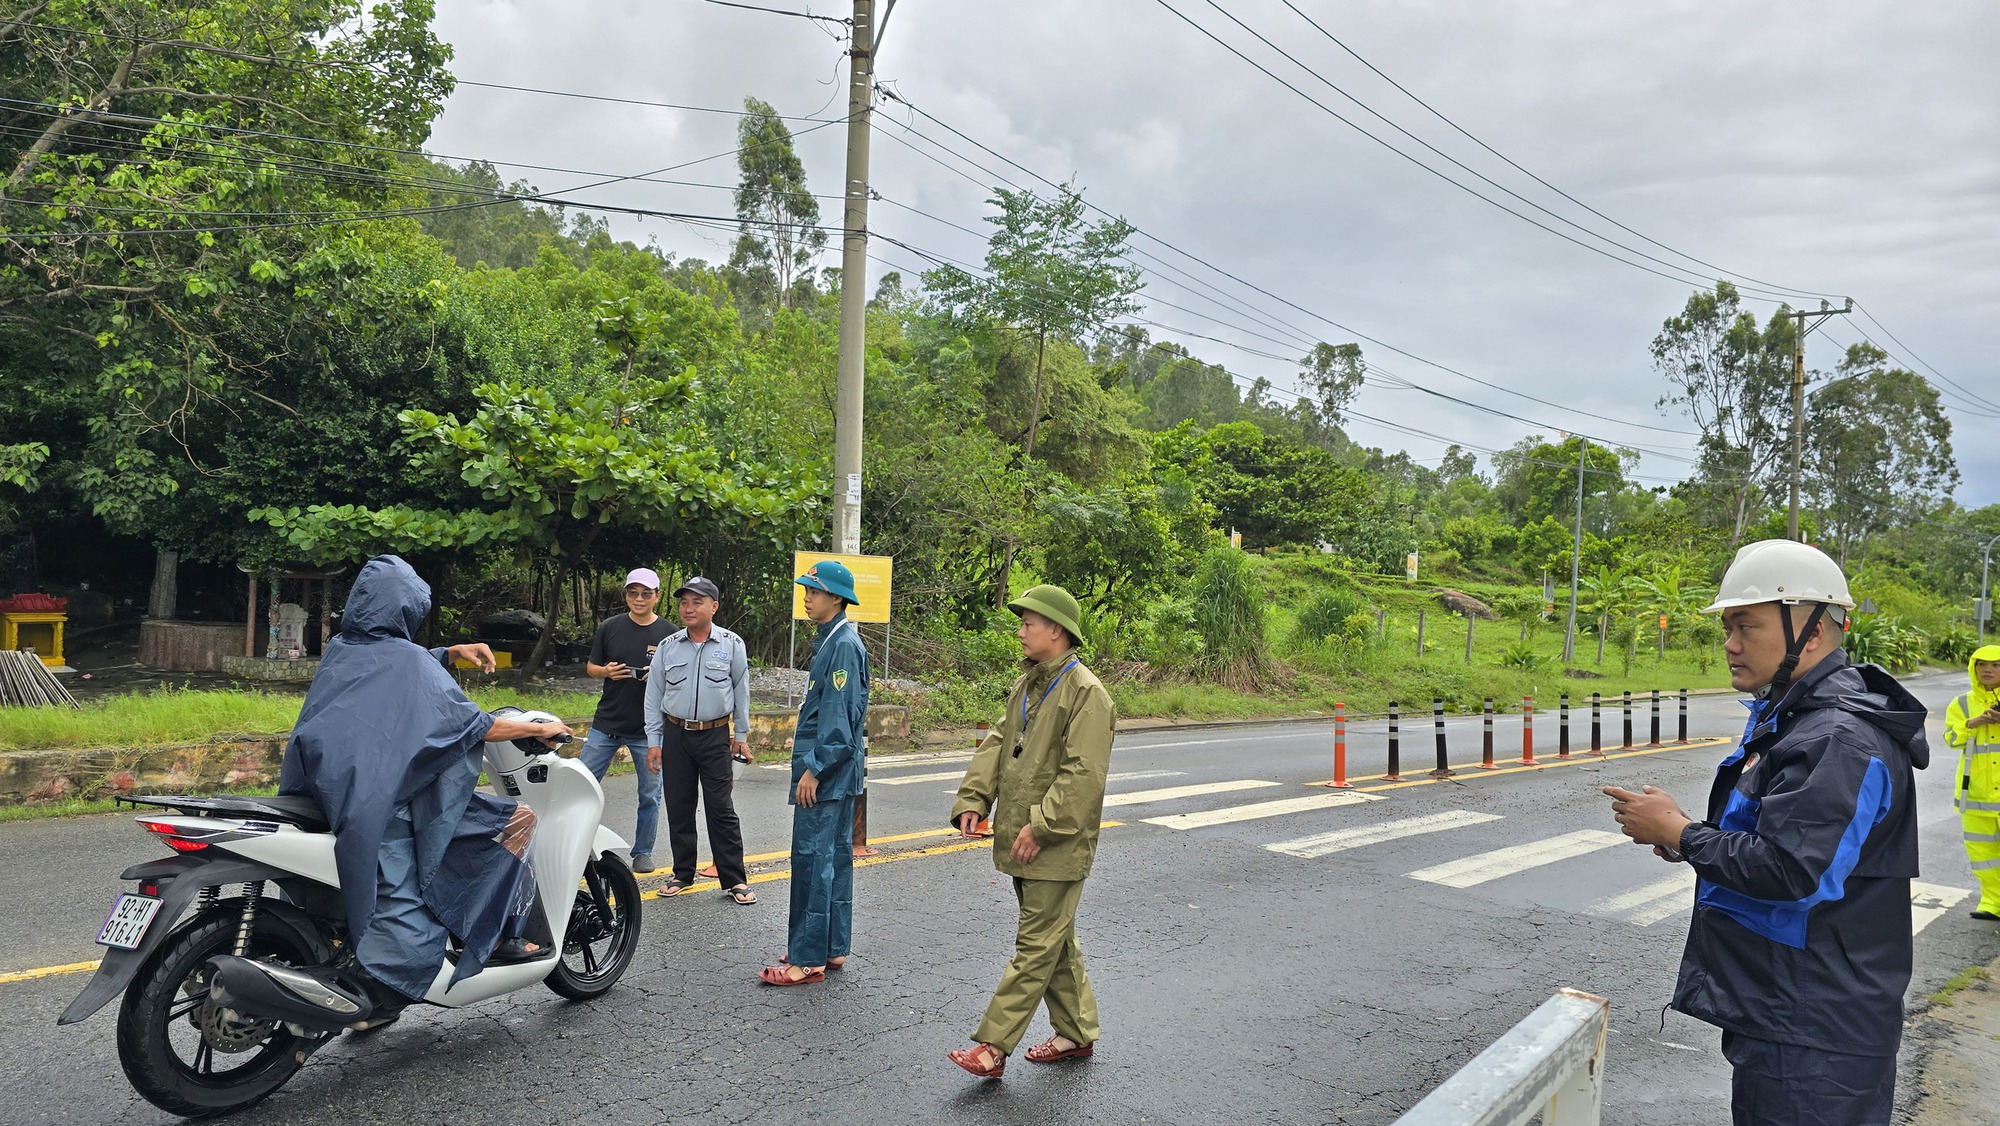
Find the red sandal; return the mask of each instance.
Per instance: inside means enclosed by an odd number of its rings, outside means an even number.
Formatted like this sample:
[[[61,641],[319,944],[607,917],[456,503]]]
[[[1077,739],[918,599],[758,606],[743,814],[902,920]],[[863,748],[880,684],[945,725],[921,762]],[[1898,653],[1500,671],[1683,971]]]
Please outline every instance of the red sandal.
[[[948,1052],[948,1058],[966,1071],[980,1078],[1000,1079],[1004,1074],[1008,1056],[990,1044],[980,1043],[969,1049],[956,1049]],[[982,1050],[992,1062],[990,1066],[980,1063]]]
[[[1024,1054],[1025,1058],[1031,1062],[1040,1063],[1052,1063],[1065,1060],[1091,1057],[1094,1053],[1094,1041],[1089,1043],[1072,1043],[1071,1048],[1063,1049],[1054,1048],[1057,1037],[1052,1037],[1029,1048]]]
[[[825,978],[825,969],[801,969],[802,976],[794,978],[790,974],[790,970],[798,967],[780,966],[766,966],[759,972],[758,977],[765,984],[776,986],[790,986],[823,982]]]

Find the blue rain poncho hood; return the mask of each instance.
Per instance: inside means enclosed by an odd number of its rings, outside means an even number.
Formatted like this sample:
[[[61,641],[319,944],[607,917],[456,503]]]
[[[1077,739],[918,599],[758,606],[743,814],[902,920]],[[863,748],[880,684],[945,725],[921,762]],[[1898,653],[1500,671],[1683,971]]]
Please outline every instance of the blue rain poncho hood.
[[[279,792],[317,798],[337,836],[335,852],[351,938],[359,936],[377,907],[377,864],[391,820],[406,810],[416,845],[414,880],[441,927],[398,958],[397,972],[369,969],[409,996],[422,997],[441,965],[447,929],[465,945],[453,980],[475,973],[498,943],[521,862],[496,842],[516,804],[476,792],[483,739],[493,719],[470,700],[442,664],[443,650],[427,650],[412,640],[431,608],[431,589],[405,561],[387,554],[363,566],[341,616],[341,632],[328,644],[287,747]]]

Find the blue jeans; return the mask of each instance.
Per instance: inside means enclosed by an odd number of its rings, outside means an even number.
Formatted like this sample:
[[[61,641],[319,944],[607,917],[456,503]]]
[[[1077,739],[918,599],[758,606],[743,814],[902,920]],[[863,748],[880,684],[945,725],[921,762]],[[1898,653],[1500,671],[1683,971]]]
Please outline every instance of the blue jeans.
[[[828,959],[850,953],[852,900],[852,838],[855,798],[851,796],[837,799],[820,799],[811,809],[793,806],[792,870],[787,955],[792,964],[804,967],[827,965]]]
[[[638,802],[637,819],[630,851],[635,855],[652,853],[656,840],[662,793],[661,778],[648,764],[648,747],[643,736],[627,738],[613,735],[594,727],[588,733],[579,759],[601,782],[618,748],[622,746],[629,749],[637,770]]]

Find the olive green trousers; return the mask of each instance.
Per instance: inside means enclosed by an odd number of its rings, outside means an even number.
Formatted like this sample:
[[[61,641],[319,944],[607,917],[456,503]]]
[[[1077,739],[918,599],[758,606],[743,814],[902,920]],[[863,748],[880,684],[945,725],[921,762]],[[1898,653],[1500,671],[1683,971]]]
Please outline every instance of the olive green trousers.
[[[1054,1032],[1080,1044],[1094,1043],[1100,1035],[1096,1002],[1084,965],[1074,923],[1084,881],[1055,881],[1016,878],[1013,883],[1020,910],[1015,950],[973,1039],[1010,1054],[1026,1031],[1037,1009],[1046,1003]]]

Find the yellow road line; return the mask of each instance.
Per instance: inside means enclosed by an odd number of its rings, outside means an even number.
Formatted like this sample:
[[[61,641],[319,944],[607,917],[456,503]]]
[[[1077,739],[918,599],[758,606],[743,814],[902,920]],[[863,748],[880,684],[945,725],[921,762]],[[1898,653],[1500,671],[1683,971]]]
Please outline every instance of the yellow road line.
[[[0,973],[0,984],[9,984],[59,976],[93,971],[100,965],[99,961],[94,960],[6,973]]]
[[[900,861],[991,847],[994,842],[990,837],[977,840],[959,841],[917,849],[898,851],[854,860],[853,867],[859,868]],[[877,844],[949,834],[956,837],[957,829],[934,830],[871,839]],[[788,867],[772,871],[748,875],[746,882],[751,884],[788,880],[792,872]],[[685,895],[700,891],[720,890],[719,880],[705,879],[683,887],[677,895]],[[663,898],[659,889],[642,892],[641,900]],[[1100,829],[1120,827],[1124,823],[1117,821],[1102,821]],[[786,853],[765,854],[767,859],[790,856]]]

